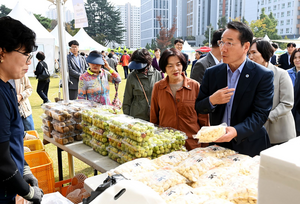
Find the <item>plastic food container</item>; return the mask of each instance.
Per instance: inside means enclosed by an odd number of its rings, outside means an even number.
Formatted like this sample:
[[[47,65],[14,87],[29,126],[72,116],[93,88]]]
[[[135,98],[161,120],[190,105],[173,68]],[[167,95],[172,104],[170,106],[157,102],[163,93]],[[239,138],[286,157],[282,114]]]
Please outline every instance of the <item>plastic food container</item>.
[[[90,142],[93,149],[95,151],[104,156],[107,156],[108,154],[106,147],[109,145],[108,142],[104,143],[101,142],[96,140],[97,139],[91,139],[91,141]]]
[[[52,138],[51,132],[52,132],[49,127],[48,127],[44,125],[41,126],[41,127],[44,134],[45,135],[50,138]]]
[[[58,131],[56,132],[64,133],[73,132],[75,129],[75,121],[71,120],[69,120],[62,122],[55,120],[52,121],[52,122],[54,130]]]
[[[93,139],[94,138],[99,141],[103,142],[104,143],[108,142],[108,138],[107,137],[108,132],[104,130],[94,126],[93,125],[90,129]]]
[[[93,118],[93,125],[97,127],[105,130],[109,130],[109,123],[108,123],[112,117],[114,117],[116,116],[112,114],[107,112],[96,112],[98,113],[94,113]]]
[[[105,149],[107,149],[109,158],[121,164],[126,162],[128,160],[124,160],[126,159],[121,155],[123,154],[122,151],[118,150],[118,149],[111,146],[109,146]]]
[[[69,110],[67,106],[59,105],[52,107],[50,110],[52,118],[61,122],[69,120],[72,118],[73,112],[72,110]]]
[[[127,134],[126,136],[138,142],[144,142],[149,140],[149,138],[153,136],[156,129],[156,128],[153,123],[150,123],[146,121],[139,119],[135,119],[131,121],[128,122],[126,130]]]
[[[131,116],[126,115],[122,114],[119,114],[114,117],[113,116],[109,122],[109,127],[110,131],[120,136],[121,136],[125,137],[127,134],[126,128],[129,123],[134,120]]]
[[[156,144],[152,143],[149,141],[141,143],[135,141],[129,138],[124,138],[122,141],[124,147],[123,152],[124,150],[132,155],[133,155],[137,158],[142,158],[151,157],[153,153],[153,149]]]
[[[109,143],[111,146],[116,148],[120,150],[124,150],[122,148],[122,139],[123,139],[122,137],[117,135],[113,133],[109,133],[107,136]]]
[[[161,135],[171,140],[172,140],[172,150],[170,151],[177,151],[181,149],[181,147],[185,145],[185,142],[187,138],[188,138],[184,132],[177,130],[173,128],[167,127],[161,127],[157,129],[156,134]]]

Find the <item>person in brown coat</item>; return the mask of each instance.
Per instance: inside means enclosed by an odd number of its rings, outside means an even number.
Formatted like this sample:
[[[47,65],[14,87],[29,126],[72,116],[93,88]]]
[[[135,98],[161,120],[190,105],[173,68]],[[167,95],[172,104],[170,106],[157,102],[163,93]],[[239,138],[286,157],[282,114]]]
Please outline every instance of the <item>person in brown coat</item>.
[[[208,115],[197,114],[195,108],[195,101],[198,95],[200,87],[200,84],[194,80],[186,77],[182,70],[187,64],[186,60],[181,52],[173,48],[164,51],[159,62],[159,65],[162,71],[167,74],[167,77],[158,82],[155,83],[152,93],[151,103],[150,122],[165,127],[171,127],[179,130],[185,132],[188,137],[185,145],[188,150],[190,150],[201,146],[196,139],[193,139],[192,135],[195,135],[199,131],[202,126],[208,126],[209,122]]]

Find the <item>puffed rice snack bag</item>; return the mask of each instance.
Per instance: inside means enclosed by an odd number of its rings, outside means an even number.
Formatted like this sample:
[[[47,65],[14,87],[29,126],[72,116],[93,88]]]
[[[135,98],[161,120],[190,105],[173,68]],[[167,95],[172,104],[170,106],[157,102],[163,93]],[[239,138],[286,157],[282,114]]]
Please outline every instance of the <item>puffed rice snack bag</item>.
[[[186,159],[189,155],[189,153],[187,152],[180,151],[176,151],[165,155],[160,156],[160,157],[153,160],[155,164],[156,164],[161,167],[171,166],[172,167],[176,166],[181,162]]]
[[[204,196],[200,197],[194,194],[190,193],[189,193],[185,195],[182,195],[178,197],[174,200],[173,199],[172,204],[202,204],[206,202],[209,198],[208,196]]]
[[[213,186],[201,186],[203,187],[198,187],[193,189],[193,193],[199,196],[200,197],[207,196],[211,199],[217,198],[222,199],[228,200],[228,193],[229,193],[227,189],[226,189],[222,186],[223,187]]]
[[[141,182],[145,184],[160,194],[172,187],[179,184],[183,184],[187,182],[187,179],[175,171],[171,170],[156,170],[158,171],[146,172],[148,173],[143,173],[136,175],[133,179]]]
[[[223,163],[222,160],[219,159],[214,157],[203,157],[199,155],[195,155],[193,156],[188,158],[180,163],[175,169],[176,171],[187,178],[191,181],[196,182],[200,177],[202,175],[211,169],[219,166]]]
[[[213,142],[220,138],[221,137],[226,133],[226,129],[227,125],[226,123],[223,123],[217,126],[204,126],[198,131],[196,135],[194,135],[194,138],[200,140],[197,142],[202,143],[208,143]]]
[[[193,191],[193,188],[189,186],[186,184],[178,184],[168,189],[168,190],[161,194],[161,197],[167,202],[165,203],[170,203],[172,202],[180,196],[183,195],[185,195]]]
[[[220,199],[216,198],[218,199],[214,199],[206,201],[204,204],[236,204],[234,203],[224,199]]]

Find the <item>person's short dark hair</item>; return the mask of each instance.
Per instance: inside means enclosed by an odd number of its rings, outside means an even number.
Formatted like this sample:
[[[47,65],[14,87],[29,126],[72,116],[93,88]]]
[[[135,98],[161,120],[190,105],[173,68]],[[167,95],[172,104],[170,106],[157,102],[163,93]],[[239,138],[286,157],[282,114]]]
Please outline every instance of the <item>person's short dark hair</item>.
[[[278,49],[278,47],[279,47],[277,43],[273,43],[271,44],[274,49]]]
[[[94,50],[89,53],[95,53],[99,55],[101,55],[101,53],[99,51],[95,50]]]
[[[251,44],[253,37],[253,33],[249,27],[245,24],[241,22],[237,21],[232,21],[227,24],[227,29],[233,29],[238,31],[239,33],[239,39],[241,43],[241,45],[244,45],[244,43],[249,42]]]
[[[291,55],[290,59],[290,63],[294,66],[295,66],[294,63],[295,54],[298,52],[300,52],[300,48],[296,48]]]
[[[24,48],[25,53],[30,53],[34,51],[36,51],[37,47],[35,43],[36,37],[36,36],[35,32],[23,24],[19,21],[7,16],[0,18],[0,30],[1,34],[0,41],[0,46],[3,50],[4,48],[6,52],[11,52],[14,50],[18,50],[22,48]]]
[[[159,48],[155,48],[154,52],[160,51],[160,49]]]
[[[204,54],[202,53],[204,52],[199,51],[195,51],[200,55]]]
[[[171,49],[168,49],[163,52],[159,61],[159,66],[164,74],[166,71],[166,66],[168,65],[168,61],[169,57],[173,56],[177,56],[179,59],[182,65],[182,69],[183,68],[187,66],[187,62],[185,57],[181,52],[174,48],[169,48]]]
[[[152,64],[152,59],[151,55],[147,49],[139,49],[135,51],[132,54],[131,59],[130,57],[130,62],[133,61],[137,62],[138,63],[146,63],[148,66]]]
[[[217,42],[219,41],[217,40],[221,40],[222,35],[225,30],[224,28],[219,28],[221,29],[216,30],[213,34],[211,42],[213,48],[219,47]]]
[[[80,55],[85,56],[85,53],[84,52],[80,52]]]
[[[272,57],[274,53],[274,49],[268,41],[262,40],[262,38],[257,38],[253,40],[250,46],[250,47],[254,44],[256,43],[256,46],[258,51],[262,56],[263,59],[267,62],[269,62],[270,58]]]
[[[109,51],[112,52],[116,52],[113,50]]]
[[[296,47],[296,44],[294,43],[289,43],[288,42],[287,47],[292,47],[290,46],[295,47]]]
[[[178,43],[178,42],[184,44],[184,41],[181,39],[177,39],[174,41],[174,45]]]
[[[73,44],[74,45],[80,46],[79,45],[78,41],[74,40],[70,41],[68,44],[70,48]]]
[[[127,53],[126,49],[125,51],[124,49],[124,53]]]
[[[110,52],[108,55],[108,58],[112,58],[113,56],[112,52],[111,54]]]
[[[36,58],[39,60],[43,61],[45,58],[45,56],[43,52],[41,51],[40,51],[36,54]]]

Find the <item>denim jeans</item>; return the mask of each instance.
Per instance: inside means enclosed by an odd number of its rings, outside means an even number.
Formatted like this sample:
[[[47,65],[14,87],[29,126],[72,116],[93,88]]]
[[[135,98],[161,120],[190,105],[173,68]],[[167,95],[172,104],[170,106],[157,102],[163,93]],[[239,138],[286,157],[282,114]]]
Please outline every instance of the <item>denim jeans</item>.
[[[22,117],[22,119],[24,127],[24,131],[32,130],[36,129],[34,128],[34,124],[32,114],[27,117],[26,118]]]

